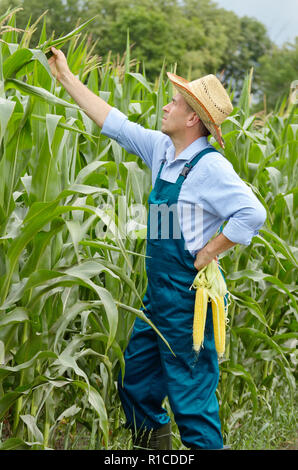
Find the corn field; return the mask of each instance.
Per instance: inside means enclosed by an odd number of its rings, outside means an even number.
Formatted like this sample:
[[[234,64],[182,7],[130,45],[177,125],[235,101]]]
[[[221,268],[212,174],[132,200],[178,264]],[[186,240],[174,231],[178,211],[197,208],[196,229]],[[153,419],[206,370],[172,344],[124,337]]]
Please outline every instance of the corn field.
[[[136,315],[148,321],[140,309],[146,287],[145,248],[146,215],[139,207],[145,207],[151,188],[150,172],[141,160],[101,134],[100,130],[72,100],[51,74],[45,55],[55,40],[47,37],[45,16],[39,44],[30,44],[35,25],[28,25],[24,32],[17,29],[17,10],[11,10],[0,18],[0,449],[77,449],[130,449],[131,443],[117,393],[116,380],[119,372],[126,372],[123,356]],[[251,115],[250,90],[253,74],[249,74],[233,114],[224,122],[225,155],[241,178],[251,187],[268,212],[266,223],[249,247],[237,246],[222,256],[221,261],[231,296],[227,334],[227,350],[220,364],[221,374],[218,395],[224,437],[236,448],[255,448],[248,429],[263,436],[267,449],[274,444],[270,440],[284,437],[277,430],[273,438],[271,423],[281,430],[281,422],[295,428],[297,316],[296,280],[297,276],[296,218],[295,207],[297,200],[297,109],[287,101],[274,114]],[[70,69],[95,93],[147,128],[159,129],[162,108],[171,97],[172,89],[162,69],[157,83],[149,83],[139,66],[131,61],[129,41],[124,59],[102,61],[92,54],[92,48],[82,27],[78,27],[57,43],[63,45]],[[174,423],[174,449],[184,449]]]

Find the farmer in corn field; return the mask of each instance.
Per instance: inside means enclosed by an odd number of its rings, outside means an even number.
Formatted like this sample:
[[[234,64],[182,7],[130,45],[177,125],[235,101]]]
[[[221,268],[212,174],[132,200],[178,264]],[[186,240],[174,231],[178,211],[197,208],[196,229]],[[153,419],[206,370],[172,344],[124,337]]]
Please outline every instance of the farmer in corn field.
[[[119,393],[135,448],[171,449],[171,437],[170,418],[162,405],[163,399],[167,396],[184,445],[191,449],[224,449],[216,390],[219,378],[219,370],[217,353],[215,347],[210,303],[207,312],[204,346],[197,357],[192,348],[192,329],[195,293],[189,289],[197,272],[220,254],[237,244],[249,245],[253,236],[257,234],[266,217],[266,212],[251,190],[237,175],[229,161],[208,142],[208,135],[212,134],[220,146],[224,147],[220,126],[233,109],[228,95],[219,80],[213,74],[190,82],[169,72],[168,76],[177,91],[172,101],[164,106],[161,132],[146,129],[139,125],[129,121],[125,115],[94,94],[71,73],[63,52],[52,48],[53,55],[49,62],[53,74],[72,97],[91,119],[101,127],[103,134],[115,140],[130,153],[140,156],[152,171],[152,191],[149,198],[149,211],[147,237],[147,257],[146,265],[148,285],[144,301],[146,315],[150,318],[168,341],[174,352],[175,357],[162,340],[148,324],[137,318],[130,341],[125,353],[126,366],[124,384],[119,379]],[[164,230],[162,215],[171,221]],[[193,213],[197,213],[200,223],[194,225]],[[152,219],[157,220],[160,213],[161,223],[154,224]],[[218,230],[226,220],[226,224],[218,235]],[[169,208],[177,210],[171,210],[173,217],[169,217]],[[185,211],[181,209],[186,206],[191,210]]]

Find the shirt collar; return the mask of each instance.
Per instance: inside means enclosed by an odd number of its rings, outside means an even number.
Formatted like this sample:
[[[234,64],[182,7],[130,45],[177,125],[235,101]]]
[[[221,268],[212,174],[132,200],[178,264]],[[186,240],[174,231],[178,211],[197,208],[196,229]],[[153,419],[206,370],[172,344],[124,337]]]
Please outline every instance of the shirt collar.
[[[206,136],[202,136],[197,139],[181,152],[175,160],[174,158],[175,152],[175,148],[173,144],[170,145],[167,150],[166,154],[166,158],[169,164],[170,163],[180,160],[188,161],[189,160],[196,154],[203,150],[210,145]]]

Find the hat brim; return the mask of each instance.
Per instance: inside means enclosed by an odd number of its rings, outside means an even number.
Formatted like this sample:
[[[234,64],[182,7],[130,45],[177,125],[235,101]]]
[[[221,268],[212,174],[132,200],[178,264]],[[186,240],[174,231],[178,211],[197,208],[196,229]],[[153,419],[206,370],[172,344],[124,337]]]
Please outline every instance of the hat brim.
[[[170,80],[179,93],[182,95],[187,102],[194,110],[198,115],[206,127],[222,148],[224,148],[224,143],[220,127],[216,125],[210,114],[206,108],[198,98],[193,94],[188,85],[189,83],[187,80],[179,76],[169,72],[167,72],[167,75]]]

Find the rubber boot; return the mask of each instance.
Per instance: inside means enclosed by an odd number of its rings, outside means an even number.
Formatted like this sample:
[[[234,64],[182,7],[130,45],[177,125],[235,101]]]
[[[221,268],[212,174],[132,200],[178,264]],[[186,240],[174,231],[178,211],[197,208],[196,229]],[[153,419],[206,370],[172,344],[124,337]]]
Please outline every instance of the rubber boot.
[[[152,429],[148,430],[145,428],[141,430],[137,430],[132,433],[133,445],[134,450],[172,450],[171,431],[171,424],[170,422],[155,430]]]

